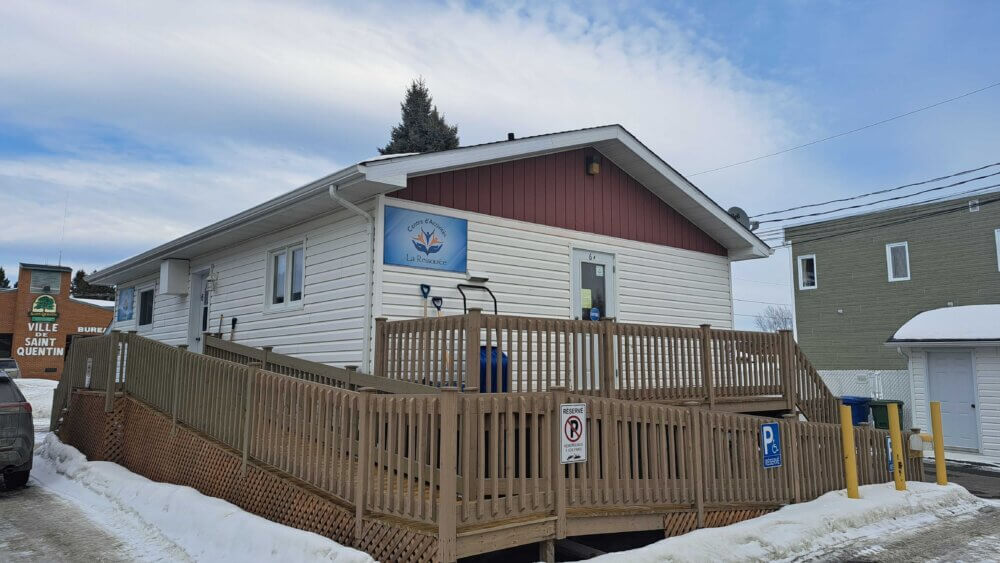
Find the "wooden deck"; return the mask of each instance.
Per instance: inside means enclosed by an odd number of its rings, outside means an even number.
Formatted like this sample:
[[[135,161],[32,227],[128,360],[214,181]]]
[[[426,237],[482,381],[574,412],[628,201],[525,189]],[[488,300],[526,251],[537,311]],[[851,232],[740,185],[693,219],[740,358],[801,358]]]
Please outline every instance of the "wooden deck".
[[[709,329],[647,329],[643,344],[607,337],[632,333],[611,323],[566,324],[539,340],[536,321],[491,320],[476,330],[492,346],[487,329],[500,333],[513,388],[499,393],[464,392],[439,385],[465,381],[473,363],[455,361],[460,338],[429,336],[450,326],[467,330],[469,318],[455,317],[392,327],[379,322],[380,347],[396,347],[378,360],[383,374],[421,374],[422,380],[403,383],[434,388],[434,393],[378,393],[373,389],[351,390],[351,383],[337,386],[262,369],[263,362],[246,365],[182,350],[132,334],[87,338],[73,346],[57,397],[67,398],[71,389],[104,390],[111,401],[116,389],[260,463],[270,466],[330,495],[356,512],[355,538],[361,546],[367,525],[380,521],[437,538],[435,558],[445,560],[525,544],[588,534],[660,529],[668,535],[749,518],[844,487],[839,425],[788,418],[778,419],[783,451],[783,465],[765,469],[761,462],[761,424],[777,420],[725,411],[746,408],[785,410],[792,396],[805,413],[822,414],[826,395],[800,383],[810,377],[807,362],[783,335],[754,336],[757,348],[744,347],[741,334],[716,334]],[[586,404],[587,461],[566,465],[559,463],[559,404]],[[854,436],[861,483],[888,482],[886,431],[857,427]],[[443,342],[456,346],[441,356],[405,364],[405,354],[432,350],[422,343]],[[695,385],[657,387],[655,383],[686,382]],[[919,471],[919,461],[910,460],[909,471]],[[598,330],[586,339],[578,334]]]
[[[454,386],[465,392],[537,392],[560,386],[576,393],[612,398],[678,405],[697,403],[708,408],[732,412],[801,412],[809,421],[836,422],[836,400],[788,332],[768,333],[712,329],[708,324],[698,328],[618,323],[611,319],[597,322],[561,319],[486,315],[474,308],[466,315],[397,321],[376,320],[376,375],[392,381],[404,381],[433,387]],[[502,357],[503,361],[484,362],[487,355]]]

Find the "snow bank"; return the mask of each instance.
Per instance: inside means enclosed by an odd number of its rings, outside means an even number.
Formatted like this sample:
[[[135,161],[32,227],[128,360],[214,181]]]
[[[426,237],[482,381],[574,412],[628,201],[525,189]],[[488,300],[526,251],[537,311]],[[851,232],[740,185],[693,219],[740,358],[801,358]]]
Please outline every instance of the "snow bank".
[[[667,561],[770,561],[802,558],[819,551],[859,538],[880,537],[902,530],[925,526],[935,521],[975,511],[995,504],[972,495],[962,487],[954,484],[942,487],[935,484],[907,482],[908,492],[896,491],[893,483],[861,486],[861,499],[847,499],[845,491],[830,492],[811,502],[787,506],[773,513],[723,528],[702,529],[680,536],[663,540],[639,549],[608,554],[592,561],[637,563]]]
[[[266,561],[335,561],[343,563],[374,561],[367,554],[341,545],[321,536],[275,523],[246,512],[223,500],[206,496],[189,487],[154,482],[110,462],[90,462],[76,449],[62,443],[53,435],[48,435],[36,451],[32,476],[38,484],[76,503],[96,521],[129,545],[138,559],[182,559],[219,562]]]
[[[28,378],[13,380],[32,407],[33,424],[36,432],[48,431],[50,425],[53,397],[58,381]]]
[[[1000,316],[1000,304],[983,304],[940,308],[920,313],[902,325],[889,342],[913,340],[1000,340],[1000,325],[997,321]]]

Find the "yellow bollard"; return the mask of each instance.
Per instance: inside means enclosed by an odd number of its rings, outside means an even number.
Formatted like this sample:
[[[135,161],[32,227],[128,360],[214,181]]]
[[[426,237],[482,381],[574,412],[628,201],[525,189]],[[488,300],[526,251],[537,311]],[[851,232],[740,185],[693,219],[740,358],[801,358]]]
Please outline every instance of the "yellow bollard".
[[[898,409],[897,403],[888,403],[888,409],[892,455],[893,454],[895,487],[898,491],[906,491],[905,470],[904,472],[905,462],[903,451]]]
[[[944,453],[943,434],[941,415],[941,406],[939,401],[931,401],[930,406],[933,446],[935,458],[936,479],[937,485],[948,485],[947,479],[946,462]]]
[[[848,498],[855,499],[859,499],[858,478],[852,418],[851,407],[843,404],[839,407],[840,412],[841,432],[843,455],[843,459]]]

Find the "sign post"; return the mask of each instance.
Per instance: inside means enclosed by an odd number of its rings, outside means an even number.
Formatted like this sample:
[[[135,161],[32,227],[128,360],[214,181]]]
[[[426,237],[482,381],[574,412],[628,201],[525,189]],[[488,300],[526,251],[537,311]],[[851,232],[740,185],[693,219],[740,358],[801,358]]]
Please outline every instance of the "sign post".
[[[586,462],[587,458],[586,413],[586,403],[565,403],[560,405],[560,463],[567,464]]]
[[[763,423],[761,426],[762,454],[763,468],[777,468],[782,466],[782,455],[780,429],[778,421],[770,423]]]

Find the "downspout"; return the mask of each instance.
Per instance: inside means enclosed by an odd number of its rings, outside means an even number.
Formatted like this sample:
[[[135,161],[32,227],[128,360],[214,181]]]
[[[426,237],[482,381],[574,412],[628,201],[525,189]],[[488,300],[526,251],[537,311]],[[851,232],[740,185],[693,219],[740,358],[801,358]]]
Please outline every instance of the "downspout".
[[[339,195],[339,186],[334,184],[329,187],[328,193],[331,199],[365,220],[368,243],[366,247],[366,261],[365,302],[364,333],[362,353],[362,370],[369,370],[371,360],[372,302],[374,277],[373,273],[375,223],[375,217],[348,200]]]

